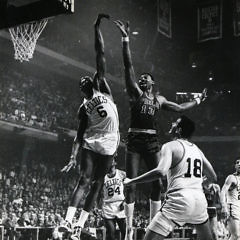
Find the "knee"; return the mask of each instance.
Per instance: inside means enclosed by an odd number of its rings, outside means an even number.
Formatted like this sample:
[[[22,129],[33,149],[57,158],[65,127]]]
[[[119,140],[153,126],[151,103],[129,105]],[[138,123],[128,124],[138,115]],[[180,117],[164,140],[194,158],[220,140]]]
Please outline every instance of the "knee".
[[[78,186],[79,185],[80,186],[84,186],[84,187],[90,184],[91,178],[91,177],[85,174],[82,174],[79,180]]]
[[[93,190],[97,192],[98,191],[100,191],[103,184],[103,179],[100,179],[93,181],[91,185],[91,190]]]
[[[154,190],[155,191],[159,191],[159,192],[163,189],[163,185],[161,180],[160,179],[152,182],[152,187]]]
[[[126,197],[125,195],[126,199],[126,203],[132,203],[136,200],[135,199],[136,186],[133,185],[126,188]]]
[[[126,194],[129,195],[134,196],[135,194],[136,189],[136,185],[132,185],[126,188]]]
[[[111,240],[115,239],[115,235],[114,231],[113,231],[109,229],[107,229],[106,234],[106,240]]]

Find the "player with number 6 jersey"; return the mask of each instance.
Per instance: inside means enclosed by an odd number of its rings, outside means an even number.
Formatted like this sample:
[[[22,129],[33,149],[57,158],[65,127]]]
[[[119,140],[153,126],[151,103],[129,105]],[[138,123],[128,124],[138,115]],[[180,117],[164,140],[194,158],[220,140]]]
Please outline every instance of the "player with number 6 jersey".
[[[106,80],[105,75],[106,68],[105,63],[106,62],[104,54],[104,43],[100,28],[101,19],[109,19],[109,16],[105,14],[99,14],[94,24],[95,38],[96,64],[96,72],[93,78],[89,76],[80,77],[79,88],[84,96],[84,100],[78,111],[79,124],[76,136],[73,142],[72,150],[69,162],[62,170],[62,172],[67,172],[73,167],[77,166],[77,155],[80,148],[81,148],[80,169],[79,179],[74,189],[69,206],[67,210],[65,220],[59,228],[59,232],[72,232],[71,236],[71,240],[80,240],[81,232],[88,217],[101,191],[103,185],[104,177],[108,172],[111,167],[112,162],[119,143],[119,133],[118,129],[119,125],[117,109],[114,103],[110,88]],[[89,186],[90,189],[86,197],[79,219],[74,227],[72,225],[72,221],[80,202]]]
[[[90,100],[85,98],[83,103],[79,108],[83,107],[85,111],[88,118],[88,123],[87,127],[83,136],[83,147],[98,153],[106,155],[111,155],[115,153],[117,146],[119,142],[119,125],[118,114],[116,106],[110,97],[106,94],[100,92],[93,88],[93,95]]]

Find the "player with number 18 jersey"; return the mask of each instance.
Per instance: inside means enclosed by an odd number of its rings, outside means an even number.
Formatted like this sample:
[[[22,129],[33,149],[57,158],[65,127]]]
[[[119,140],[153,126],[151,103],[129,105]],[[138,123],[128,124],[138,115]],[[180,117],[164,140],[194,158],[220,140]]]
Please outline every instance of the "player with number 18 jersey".
[[[168,171],[167,176],[168,186],[168,190],[166,196],[166,201],[163,205],[162,212],[167,218],[171,219],[175,222],[181,226],[186,223],[195,224],[201,224],[208,220],[207,207],[207,202],[205,196],[203,192],[202,183],[203,182],[202,175],[203,166],[202,153],[200,149],[194,144],[186,140],[182,139],[177,139],[176,142],[181,145],[184,151],[182,158],[176,165],[171,167]],[[175,211],[173,210],[178,209]]]

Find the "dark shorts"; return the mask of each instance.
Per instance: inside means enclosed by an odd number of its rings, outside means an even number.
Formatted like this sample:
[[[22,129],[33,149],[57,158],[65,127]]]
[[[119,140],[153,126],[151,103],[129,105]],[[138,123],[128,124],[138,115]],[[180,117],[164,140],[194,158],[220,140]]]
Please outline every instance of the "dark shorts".
[[[217,211],[216,207],[208,207],[207,210],[209,217],[209,218],[213,218],[217,216]]]
[[[160,143],[157,135],[156,134],[138,133],[130,132],[129,134],[128,132],[127,143],[127,150],[131,152],[142,154],[153,153],[159,152],[161,148],[161,144]]]

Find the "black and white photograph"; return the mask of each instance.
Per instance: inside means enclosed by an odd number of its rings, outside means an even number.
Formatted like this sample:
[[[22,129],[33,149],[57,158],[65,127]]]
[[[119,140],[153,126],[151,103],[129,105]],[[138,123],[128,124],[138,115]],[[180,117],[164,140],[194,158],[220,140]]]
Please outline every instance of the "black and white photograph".
[[[239,105],[240,89],[240,0],[0,0],[0,240],[224,240],[240,240],[240,109]]]

